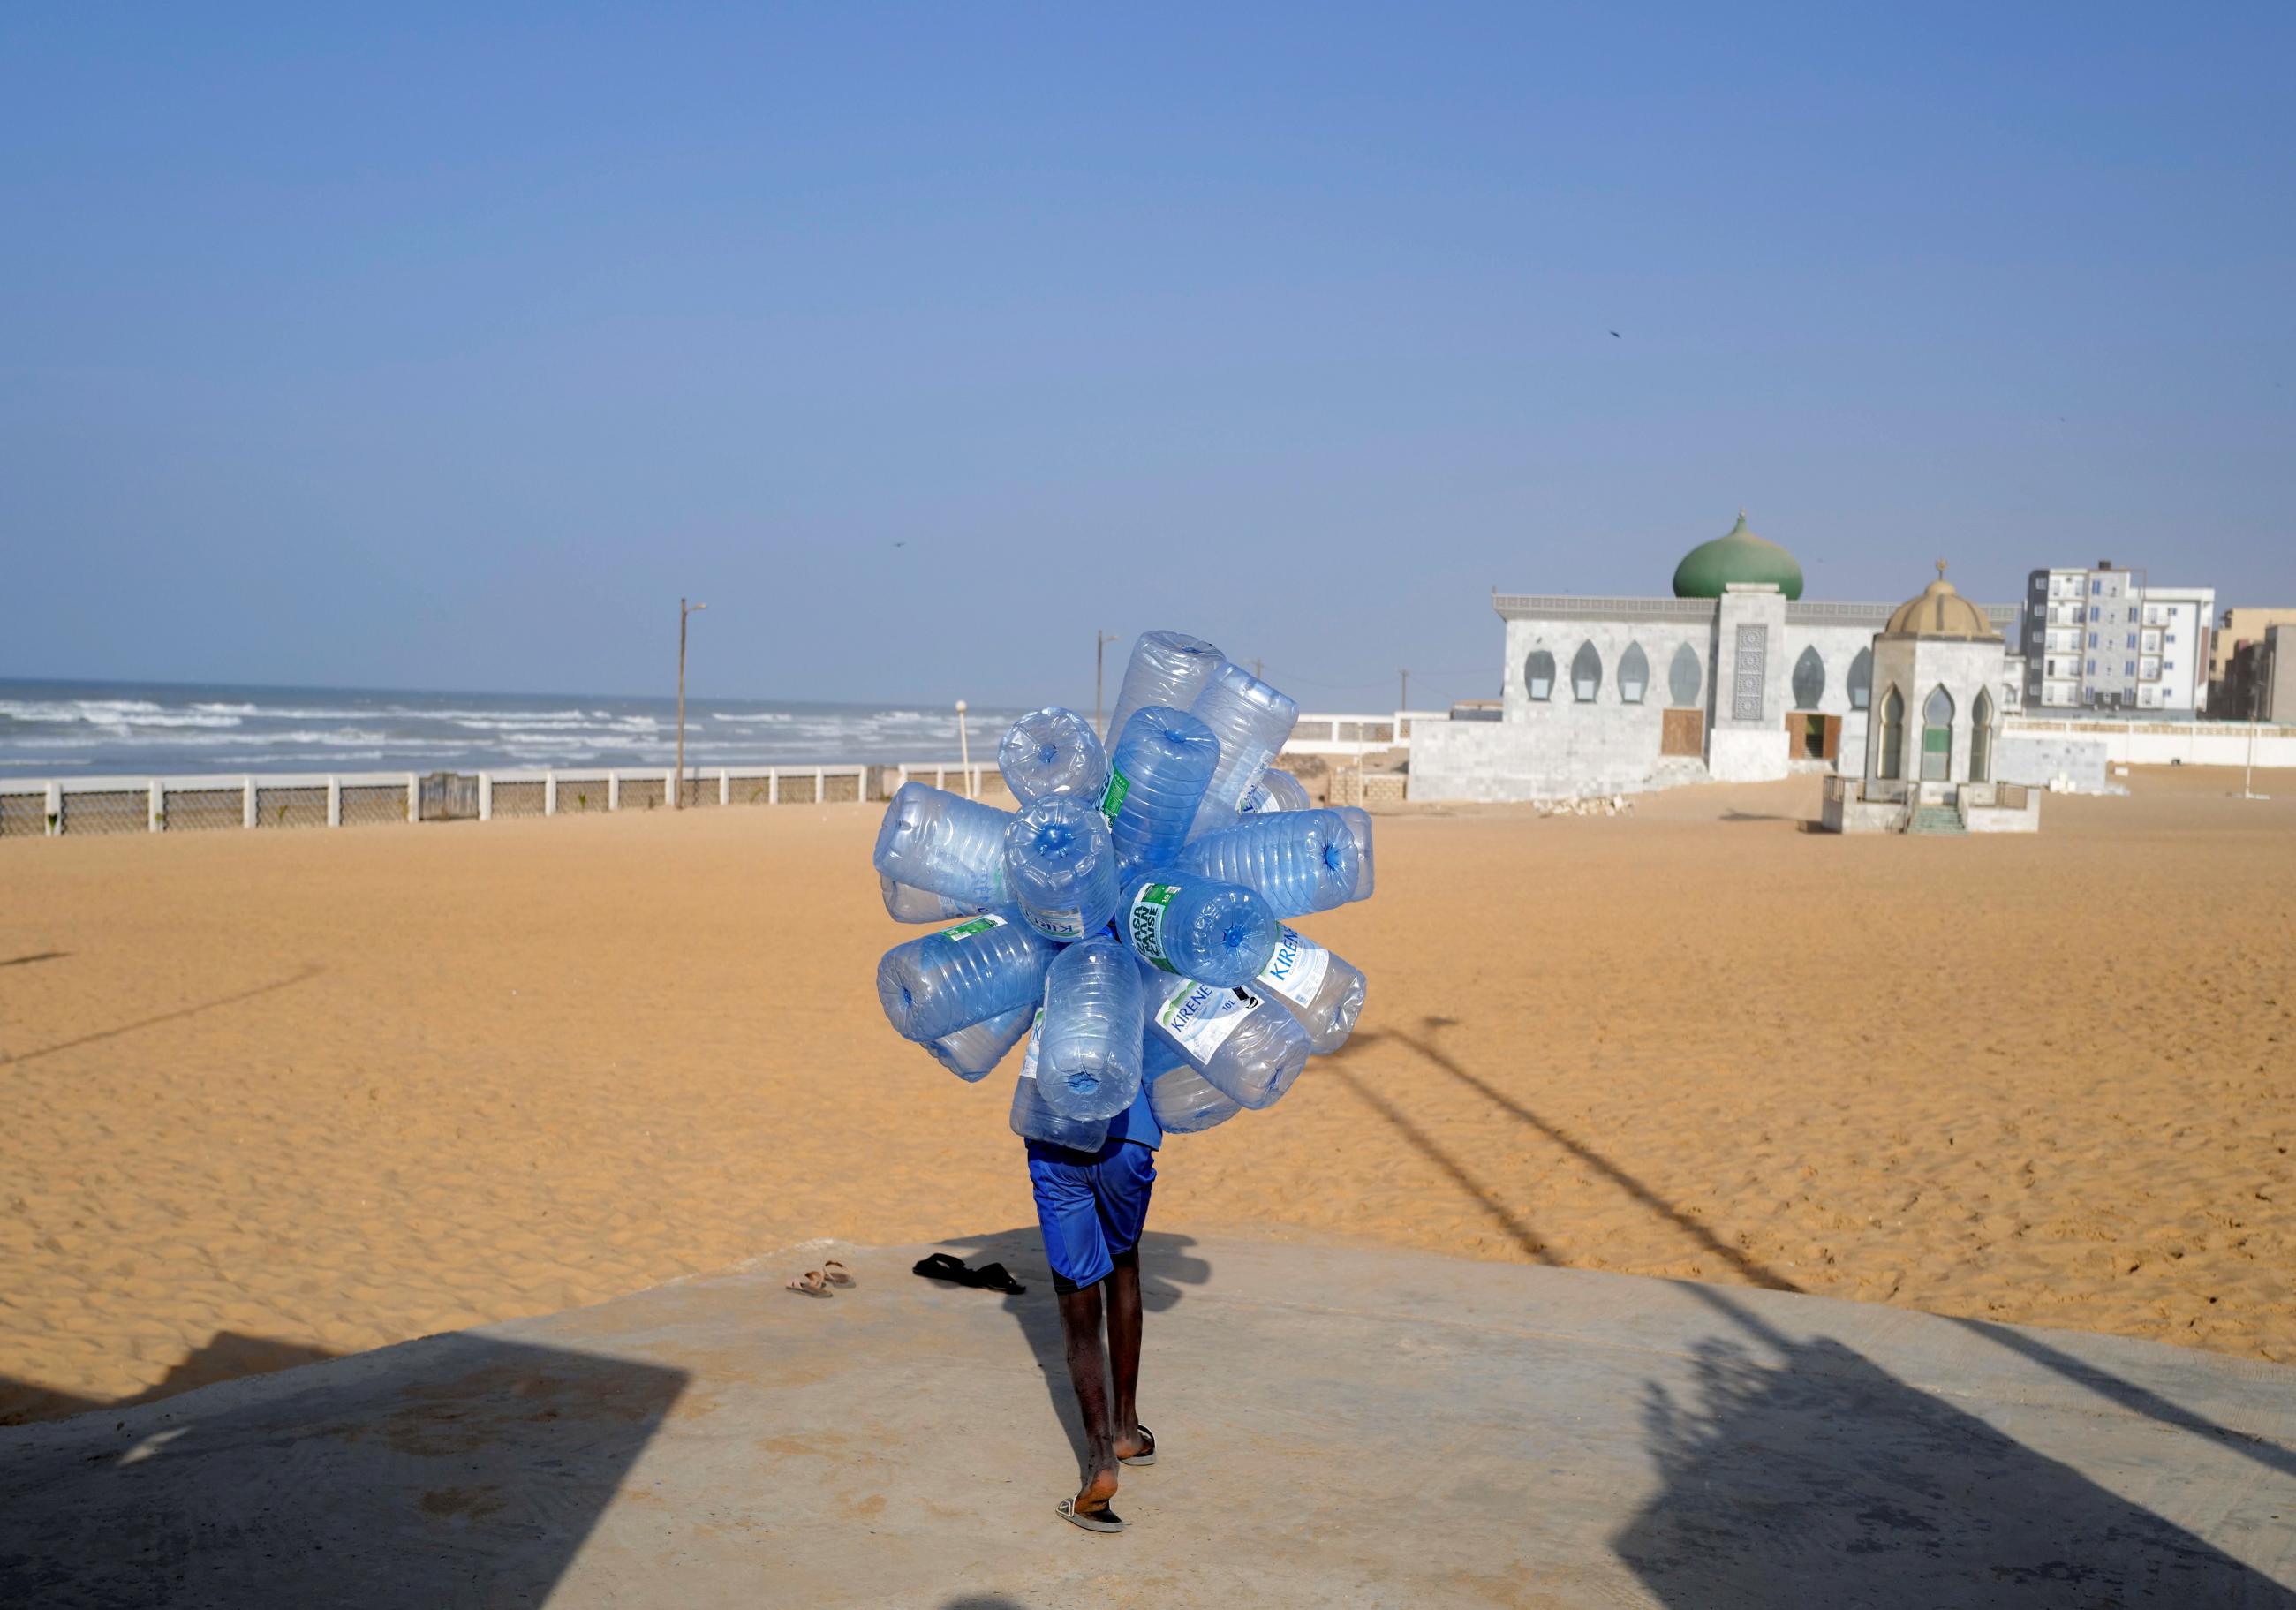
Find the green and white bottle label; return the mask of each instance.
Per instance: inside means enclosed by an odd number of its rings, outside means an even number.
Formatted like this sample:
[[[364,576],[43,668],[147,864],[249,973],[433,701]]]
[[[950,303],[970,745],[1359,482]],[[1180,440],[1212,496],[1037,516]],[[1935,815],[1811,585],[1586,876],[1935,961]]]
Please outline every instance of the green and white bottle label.
[[[1037,1079],[1039,1032],[1043,1020],[1043,1010],[1040,1006],[1036,1012],[1029,1035],[1019,1077],[1027,1080]]]
[[[1119,815],[1129,790],[1128,778],[1120,771],[1111,768],[1110,778],[1098,806],[1101,813],[1111,825]]]
[[[940,931],[936,936],[952,941],[959,941],[1004,924],[1007,919],[999,914],[987,913],[956,926]]]
[[[1170,973],[1177,971],[1168,957],[1164,941],[1164,927],[1170,902],[1178,891],[1177,885],[1151,882],[1143,885],[1132,900],[1128,920],[1128,931],[1132,947],[1143,958]]]
[[[1329,970],[1330,952],[1286,924],[1281,928],[1279,941],[1271,962],[1254,981],[1267,987],[1271,991],[1304,1008],[1313,1002]]]
[[[1243,987],[1226,988],[1184,980],[1158,1010],[1157,1021],[1199,1069],[1208,1064],[1234,1031],[1265,1004],[1263,998]]]

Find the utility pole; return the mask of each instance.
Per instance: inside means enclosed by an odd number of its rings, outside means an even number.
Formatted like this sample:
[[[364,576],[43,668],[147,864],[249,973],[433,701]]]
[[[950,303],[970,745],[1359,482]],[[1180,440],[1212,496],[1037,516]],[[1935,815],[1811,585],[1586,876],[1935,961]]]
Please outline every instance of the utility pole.
[[[1114,736],[1102,731],[1103,691],[1105,644],[1116,640],[1117,635],[1099,629],[1096,633],[1095,662],[1095,692],[1094,722],[1095,732],[1101,734],[1105,742]]]
[[[1407,669],[1398,670],[1400,681],[1398,709],[1398,712],[1408,709],[1407,687],[1409,672]]]
[[[1254,663],[1254,680],[1260,680],[1264,679],[1261,675],[1263,665],[1263,661],[1256,656]]]
[[[691,604],[681,596],[680,637],[678,671],[676,759],[676,785],[671,803],[673,809],[682,809],[684,789],[685,784],[685,668],[689,616],[708,608],[705,604]]]
[[[961,764],[965,780],[965,793],[968,798],[974,797],[976,791],[972,783],[969,757],[969,738],[965,719],[967,709],[967,702],[960,698],[955,703],[960,741]]]

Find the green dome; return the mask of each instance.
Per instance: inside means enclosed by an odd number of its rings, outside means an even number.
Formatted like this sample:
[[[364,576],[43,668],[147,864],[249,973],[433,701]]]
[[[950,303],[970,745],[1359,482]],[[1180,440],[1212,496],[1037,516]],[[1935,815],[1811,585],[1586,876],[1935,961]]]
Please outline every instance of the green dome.
[[[1776,586],[1789,601],[1800,598],[1805,582],[1800,565],[1786,549],[1750,531],[1742,508],[1734,527],[1726,535],[1695,546],[1679,563],[1673,577],[1674,595],[1683,598],[1719,598],[1732,583],[1766,583]]]

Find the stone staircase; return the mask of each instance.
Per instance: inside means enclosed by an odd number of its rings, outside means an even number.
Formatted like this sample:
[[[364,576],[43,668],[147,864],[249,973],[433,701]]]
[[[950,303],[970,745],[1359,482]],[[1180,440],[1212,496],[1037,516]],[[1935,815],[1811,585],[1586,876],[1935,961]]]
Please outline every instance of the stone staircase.
[[[1908,834],[1963,835],[1966,831],[1957,809],[1950,805],[1922,805],[1916,809],[1906,829]]]

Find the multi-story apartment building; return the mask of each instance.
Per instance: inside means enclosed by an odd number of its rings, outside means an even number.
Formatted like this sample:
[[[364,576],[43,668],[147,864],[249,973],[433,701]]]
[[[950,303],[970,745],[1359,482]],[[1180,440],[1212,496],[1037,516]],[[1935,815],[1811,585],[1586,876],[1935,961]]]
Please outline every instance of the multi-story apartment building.
[[[2224,611],[2211,638],[2209,679],[2210,683],[2210,712],[2246,719],[2245,714],[2235,711],[2234,703],[2223,690],[2232,675],[2231,661],[2243,643],[2263,645],[2271,628],[2276,625],[2296,626],[2296,607],[2267,607],[2236,606]]]
[[[2024,616],[2023,647],[2027,663],[2026,702],[2029,707],[2193,713],[2205,709],[2210,637],[2215,601],[2214,589],[2149,586],[2146,572],[2101,561],[2095,568],[2036,570],[2030,574]]]

